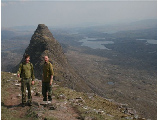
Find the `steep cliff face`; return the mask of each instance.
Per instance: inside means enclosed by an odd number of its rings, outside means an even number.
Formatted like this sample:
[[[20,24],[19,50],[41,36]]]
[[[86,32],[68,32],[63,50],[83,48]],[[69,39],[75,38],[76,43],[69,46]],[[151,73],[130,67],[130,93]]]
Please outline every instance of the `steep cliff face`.
[[[26,50],[25,51],[24,55],[27,54],[29,54],[31,57],[31,62],[33,63],[35,71],[35,74],[37,78],[41,78],[42,68],[43,62],[44,64],[43,57],[46,55],[48,55],[50,59],[50,63],[51,61],[56,67],[53,68],[64,66],[62,67],[66,67],[67,65],[67,60],[65,56],[59,43],[55,39],[52,34],[49,30],[48,27],[43,24],[39,24],[30,41],[30,43]]]
[[[29,46],[26,49],[22,59],[21,62],[25,60],[24,59],[25,54],[29,54],[31,59],[30,62],[33,63],[34,67],[35,77],[39,79],[42,79],[42,66],[44,63],[44,59],[42,58],[46,55],[49,56],[50,60],[49,58],[50,61],[53,65],[55,74],[54,79],[56,81],[60,82],[61,84],[61,85],[81,91],[90,91],[90,89],[85,83],[74,71],[69,65],[65,55],[64,54],[61,46],[58,42],[53,36],[51,32],[49,31],[48,27],[43,24],[39,24],[37,28],[31,38]]]

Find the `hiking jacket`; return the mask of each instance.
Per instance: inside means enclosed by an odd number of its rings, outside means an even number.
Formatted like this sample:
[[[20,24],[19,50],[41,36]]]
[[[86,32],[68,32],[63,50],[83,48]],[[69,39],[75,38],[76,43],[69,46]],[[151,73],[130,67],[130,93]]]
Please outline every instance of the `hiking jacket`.
[[[19,69],[17,72],[17,74],[20,74],[20,77],[25,79],[26,78],[32,78],[32,80],[33,82],[35,78],[33,68],[33,64],[29,62],[29,63],[24,62],[20,64]]]
[[[52,64],[49,62],[45,62],[43,66],[43,82],[50,82],[52,74],[53,76],[54,74]]]

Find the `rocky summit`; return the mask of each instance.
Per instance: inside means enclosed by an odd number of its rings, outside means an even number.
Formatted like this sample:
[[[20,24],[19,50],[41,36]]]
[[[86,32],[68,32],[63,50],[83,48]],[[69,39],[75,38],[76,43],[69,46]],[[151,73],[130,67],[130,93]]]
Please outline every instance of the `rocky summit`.
[[[29,46],[26,49],[22,59],[20,63],[23,61],[24,61],[24,57],[26,54],[30,55],[30,62],[33,63],[34,67],[35,77],[39,79],[42,79],[42,66],[44,63],[44,57],[45,55],[49,56],[49,60],[53,65],[55,75],[54,76],[54,80],[59,82],[62,85],[71,88],[81,91],[90,91],[90,89],[84,82],[74,71],[70,66],[68,63],[67,59],[62,50],[62,48],[58,41],[54,38],[52,34],[49,30],[47,26],[43,24],[39,24],[37,28],[31,38]],[[18,68],[18,67],[20,65],[16,66],[16,70],[13,71],[16,72]]]

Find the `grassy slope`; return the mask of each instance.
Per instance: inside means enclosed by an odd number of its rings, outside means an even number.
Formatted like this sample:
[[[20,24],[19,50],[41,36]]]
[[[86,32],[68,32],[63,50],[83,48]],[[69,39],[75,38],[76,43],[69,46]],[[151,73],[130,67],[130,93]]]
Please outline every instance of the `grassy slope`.
[[[131,119],[133,117],[130,115],[128,115],[121,112],[119,108],[119,105],[115,103],[103,98],[93,94],[90,97],[88,93],[77,92],[73,90],[55,85],[54,84],[53,91],[54,101],[58,101],[56,102],[61,103],[64,101],[67,101],[68,105],[75,110],[76,114],[79,116],[75,119],[81,119],[90,118],[100,120],[106,120],[104,119],[111,120],[122,120],[127,119],[127,117]],[[13,81],[17,80],[17,77],[12,73],[1,72],[1,103],[2,101],[1,108],[1,116],[2,120],[14,120],[37,119],[36,116],[36,111],[31,111],[34,109],[29,107],[22,108],[20,105],[21,101],[21,97],[16,99],[15,94],[19,94],[20,88],[21,87],[18,88],[15,86]],[[33,90],[39,90],[40,81],[37,81],[35,86],[33,87],[38,88]],[[53,120],[58,119],[58,118],[50,116],[46,116],[47,114],[44,115],[48,118],[47,119]],[[62,95],[66,96],[65,97],[61,99],[60,96]],[[33,94],[33,100],[35,100],[35,96]],[[81,100],[79,101],[75,102],[77,101],[75,100]],[[82,99],[77,99],[80,98]],[[59,112],[61,111],[56,111]]]

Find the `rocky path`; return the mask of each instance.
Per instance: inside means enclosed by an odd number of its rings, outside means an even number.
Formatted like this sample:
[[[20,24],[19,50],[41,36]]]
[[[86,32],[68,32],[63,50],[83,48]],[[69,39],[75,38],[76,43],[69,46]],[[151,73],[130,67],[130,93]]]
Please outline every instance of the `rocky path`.
[[[41,91],[42,84],[40,80],[35,80],[35,85],[32,86],[32,107],[28,106],[22,107],[21,104],[21,85],[18,81],[18,79],[15,74],[11,73],[2,72],[1,81],[1,115],[2,120],[37,120],[79,120],[77,119],[86,120],[145,120],[144,118],[140,118],[137,114],[135,110],[127,107],[128,105],[115,102],[115,101],[109,99],[103,98],[93,93],[87,93],[77,92],[74,90],[68,88],[62,87],[54,83],[53,88],[53,98],[52,102],[46,101],[48,102],[43,102]]]
[[[2,106],[5,107],[10,110],[15,111],[16,111],[16,114],[13,115],[19,118],[22,118],[27,119],[25,118],[30,117],[40,119],[49,119],[68,120],[77,120],[79,117],[78,113],[73,109],[72,105],[68,104],[70,103],[64,100],[65,99],[61,100],[56,100],[54,95],[53,98],[52,102],[44,102],[42,101],[41,88],[41,83],[40,81],[36,81],[36,85],[34,87],[33,85],[32,96],[32,101],[33,105],[31,107],[29,106],[22,107],[21,104],[21,93],[20,89],[21,85],[18,81],[19,80],[10,80],[6,81],[9,83],[9,88],[7,88],[8,95],[2,103]],[[56,85],[54,85],[53,89],[56,89]],[[37,87],[36,89],[37,85],[39,90],[37,93]]]

